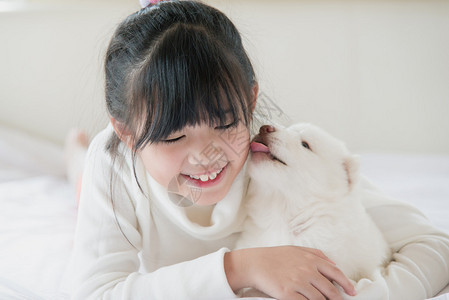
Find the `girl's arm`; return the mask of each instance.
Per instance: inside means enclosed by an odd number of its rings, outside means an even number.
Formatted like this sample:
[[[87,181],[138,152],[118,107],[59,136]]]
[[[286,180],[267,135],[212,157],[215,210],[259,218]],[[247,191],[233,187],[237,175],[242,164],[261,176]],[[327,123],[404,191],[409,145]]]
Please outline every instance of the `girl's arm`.
[[[390,299],[424,299],[435,295],[449,283],[449,235],[435,228],[419,210],[408,204],[388,198],[378,191],[375,187],[365,180],[362,184],[364,191],[363,201],[368,213],[382,232],[393,251],[393,260],[387,267],[383,278],[386,284],[377,284],[385,287]]]

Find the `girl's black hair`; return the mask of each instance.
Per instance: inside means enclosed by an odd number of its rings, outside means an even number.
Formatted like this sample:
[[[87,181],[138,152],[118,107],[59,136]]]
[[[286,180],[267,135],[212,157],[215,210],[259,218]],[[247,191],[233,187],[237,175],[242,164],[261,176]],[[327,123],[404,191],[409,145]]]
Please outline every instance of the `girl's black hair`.
[[[112,38],[106,56],[105,68],[106,74],[106,101],[109,114],[121,124],[132,137],[134,148],[134,153],[149,143],[161,141],[184,126],[204,123],[215,126],[223,125],[227,121],[241,120],[248,126],[251,120],[252,108],[252,88],[255,83],[255,74],[249,59],[243,47],[240,35],[231,21],[220,11],[200,2],[192,1],[165,1],[153,6],[147,7],[131,15],[120,24]],[[109,150],[113,153],[118,149],[112,145],[118,145],[117,136],[111,139]]]
[[[140,187],[135,168],[136,153],[149,143],[159,142],[187,125],[208,124],[212,126],[222,126],[226,123],[242,121],[248,128],[252,118],[253,98],[252,89],[256,81],[253,68],[242,44],[240,34],[230,20],[220,11],[200,2],[192,1],[163,1],[155,5],[151,5],[129,16],[117,27],[107,50],[105,63],[106,83],[105,90],[107,107],[110,117],[114,118],[131,139],[133,146],[132,152],[134,175],[137,183]],[[111,137],[107,147],[114,165],[119,151],[120,138],[114,133]],[[115,214],[113,195],[114,172],[112,172],[110,182],[111,201],[118,226],[130,244],[134,246],[123,232]]]

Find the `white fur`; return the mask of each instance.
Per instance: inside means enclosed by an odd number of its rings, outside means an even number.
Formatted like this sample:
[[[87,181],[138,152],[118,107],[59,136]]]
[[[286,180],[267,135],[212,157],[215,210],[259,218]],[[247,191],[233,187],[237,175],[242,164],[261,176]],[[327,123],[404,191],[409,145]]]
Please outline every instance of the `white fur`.
[[[357,281],[362,278],[373,278],[390,256],[390,250],[381,233],[366,212],[359,199],[358,176],[358,161],[356,156],[351,155],[343,143],[317,127],[309,124],[296,124],[287,128],[276,128],[275,132],[261,133],[260,137],[270,150],[271,154],[283,161],[285,165],[262,152],[253,153],[248,166],[249,175],[251,179],[246,202],[248,213],[243,232],[237,244],[237,248],[285,245],[295,245],[320,249],[351,279]],[[304,147],[301,142],[307,142],[311,150]]]

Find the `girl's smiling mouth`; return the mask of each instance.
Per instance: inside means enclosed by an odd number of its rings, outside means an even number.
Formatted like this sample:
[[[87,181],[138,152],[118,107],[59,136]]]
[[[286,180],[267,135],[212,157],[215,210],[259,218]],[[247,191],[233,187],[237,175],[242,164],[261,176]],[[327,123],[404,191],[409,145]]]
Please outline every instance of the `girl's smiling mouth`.
[[[200,180],[203,182],[204,182],[215,179],[216,178],[218,174],[220,174],[223,169],[224,168],[222,168],[217,171],[208,173],[207,174],[195,175],[189,175],[189,177],[195,179]]]
[[[201,174],[194,175],[181,173],[182,176],[190,183],[195,186],[200,187],[209,187],[214,185],[221,181],[221,180],[226,172],[226,169],[228,165],[227,163],[224,167],[215,171]]]

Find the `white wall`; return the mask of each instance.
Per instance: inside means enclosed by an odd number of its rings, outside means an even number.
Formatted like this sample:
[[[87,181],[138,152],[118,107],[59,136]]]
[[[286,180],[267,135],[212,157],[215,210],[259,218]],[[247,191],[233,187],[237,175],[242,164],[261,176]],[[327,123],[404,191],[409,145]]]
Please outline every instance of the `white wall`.
[[[357,152],[449,153],[449,42],[449,1],[258,1],[214,0],[207,1],[227,13],[241,31],[259,77],[261,91],[280,106],[283,112],[293,121],[304,121],[316,123],[346,141],[350,148]],[[12,125],[56,141],[62,141],[67,129],[74,125],[86,127],[93,133],[103,126],[106,119],[103,108],[103,76],[101,71],[102,53],[115,24],[124,16],[138,8],[137,1],[131,0],[104,3],[96,1],[42,6],[36,10],[0,12],[0,124]]]
[[[86,2],[59,1],[55,3],[32,3],[16,9],[0,12],[0,124],[13,126],[61,143],[69,129],[74,126],[84,127],[92,134],[104,127],[107,119],[103,102],[103,62],[104,52],[115,27],[121,19],[139,8],[138,1],[125,1],[118,3],[111,1],[107,3],[98,1]]]

